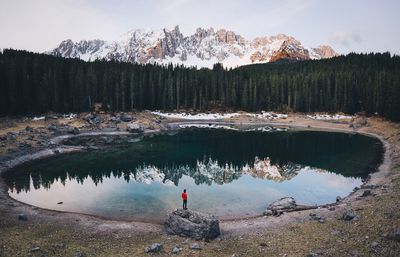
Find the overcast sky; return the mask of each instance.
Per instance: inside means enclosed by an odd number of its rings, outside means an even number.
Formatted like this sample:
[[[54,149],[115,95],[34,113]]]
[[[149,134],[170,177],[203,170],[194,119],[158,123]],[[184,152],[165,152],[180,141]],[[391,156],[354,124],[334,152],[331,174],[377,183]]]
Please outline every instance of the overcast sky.
[[[284,33],[295,37],[306,46],[316,46],[329,43],[337,52],[344,54],[350,52],[380,52],[389,51],[400,55],[400,35],[398,27],[400,23],[400,0],[334,0],[278,0],[274,1],[260,0],[124,0],[0,0],[0,48],[10,48],[23,49],[40,52],[54,48],[63,40],[68,38],[74,40],[98,38],[108,40],[114,40],[127,31],[137,28],[151,28],[155,29],[168,28],[178,25],[184,34],[193,34],[197,27],[227,28],[249,39],[256,37]]]

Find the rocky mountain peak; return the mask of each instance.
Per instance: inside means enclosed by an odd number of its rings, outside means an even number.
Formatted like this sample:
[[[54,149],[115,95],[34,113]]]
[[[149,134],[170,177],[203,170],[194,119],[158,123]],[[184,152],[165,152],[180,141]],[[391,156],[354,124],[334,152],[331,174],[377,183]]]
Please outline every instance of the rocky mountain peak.
[[[58,56],[73,58],[80,58],[84,60],[91,61],[98,59],[102,59],[141,63],[180,64],[201,67],[212,67],[215,63],[220,62],[226,67],[234,67],[247,64],[271,62],[283,59],[302,60],[328,58],[338,55],[330,46],[322,46],[306,49],[299,41],[292,37],[284,34],[269,36],[258,37],[252,40],[248,40],[232,31],[224,29],[215,30],[211,27],[207,29],[198,27],[194,34],[186,36],[181,33],[179,25],[169,29],[165,28],[160,30],[144,29],[137,29],[129,31],[117,40],[110,42],[99,40],[84,40],[77,42],[68,39],[61,42],[59,46],[46,53]]]

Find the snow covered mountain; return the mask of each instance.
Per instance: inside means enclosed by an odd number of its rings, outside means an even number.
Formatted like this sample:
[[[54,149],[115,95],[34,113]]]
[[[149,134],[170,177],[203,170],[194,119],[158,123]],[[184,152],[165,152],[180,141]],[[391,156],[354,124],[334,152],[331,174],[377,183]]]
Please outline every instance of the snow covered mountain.
[[[181,33],[178,25],[172,29],[155,30],[145,29],[132,30],[122,36],[118,40],[110,42],[98,39],[75,42],[69,39],[62,41],[58,47],[45,53],[53,55],[70,58],[79,58],[88,61],[99,59],[115,60],[127,62],[168,64],[182,64],[186,66],[211,67],[216,63],[221,63],[226,67],[234,67],[248,64],[272,62],[283,59],[300,60],[329,58],[338,55],[330,46],[321,46],[314,48],[306,48],[295,38],[282,34],[272,36],[258,37],[252,40],[248,40],[243,37],[225,29],[220,29],[216,31],[212,28],[206,29],[198,28],[193,35],[185,36]]]

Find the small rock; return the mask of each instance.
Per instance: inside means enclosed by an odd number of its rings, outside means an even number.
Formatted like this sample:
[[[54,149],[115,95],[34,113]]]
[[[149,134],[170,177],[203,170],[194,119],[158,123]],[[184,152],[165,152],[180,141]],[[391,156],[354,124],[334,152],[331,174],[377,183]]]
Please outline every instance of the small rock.
[[[394,232],[388,235],[387,238],[395,241],[400,242],[400,228],[396,228]]]
[[[180,245],[175,245],[172,250],[173,255],[174,254],[178,254],[182,249]]]
[[[27,221],[28,219],[26,214],[19,214],[18,217],[19,220],[23,221]]]
[[[342,219],[348,221],[353,219],[357,216],[353,213],[355,212],[351,209],[349,209],[345,211],[342,216]]]
[[[371,243],[371,247],[374,248],[375,248],[379,245],[378,242],[375,241]]]
[[[34,252],[40,251],[40,247],[34,247],[29,251]]]
[[[82,252],[77,252],[75,255],[75,257],[86,257],[86,254]]]
[[[133,117],[130,115],[122,115],[121,117],[120,115],[120,120],[124,122],[129,122],[133,120]]]
[[[365,190],[361,196],[361,197],[365,197],[371,195],[371,191],[369,190]]]
[[[342,197],[338,196],[336,198],[336,202],[338,202],[342,201]]]
[[[263,212],[264,217],[265,216],[269,216],[273,215],[273,211],[271,210],[267,210]]]
[[[259,244],[261,247],[267,247],[268,246],[267,243],[263,242]]]
[[[140,133],[144,131],[143,126],[142,128],[139,124],[133,123],[129,123],[131,124],[128,124],[126,129],[128,132],[135,133]]]
[[[351,252],[351,256],[356,257],[360,256],[359,252],[356,250],[355,250]]]
[[[78,128],[74,127],[72,128],[71,126],[68,130],[68,133],[76,135],[80,133],[80,130]]]
[[[33,132],[34,130],[32,127],[28,126],[26,126],[25,131],[29,132]]]
[[[200,244],[198,243],[192,243],[189,248],[195,250],[201,250],[202,248]]]
[[[57,202],[58,205],[59,203],[59,205],[64,203],[62,202]]]
[[[163,246],[161,244],[157,243],[154,243],[150,246],[145,248],[145,252],[148,253],[155,253],[159,252],[163,250]]]
[[[335,208],[333,207],[328,208],[329,211],[335,211]]]

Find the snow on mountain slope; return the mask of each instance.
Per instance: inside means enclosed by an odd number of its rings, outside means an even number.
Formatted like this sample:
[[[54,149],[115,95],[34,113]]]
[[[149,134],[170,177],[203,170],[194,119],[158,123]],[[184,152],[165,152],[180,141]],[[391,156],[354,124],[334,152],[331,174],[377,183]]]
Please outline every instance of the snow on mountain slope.
[[[210,68],[216,63],[221,63],[226,67],[235,67],[248,64],[272,62],[283,59],[296,60],[303,60],[328,58],[338,55],[330,46],[320,46],[316,48],[306,48],[295,38],[282,34],[272,36],[258,37],[252,40],[248,40],[228,30],[222,29],[216,31],[212,28],[206,29],[198,28],[193,35],[185,36],[181,33],[178,26],[171,29],[154,30],[146,29],[139,29],[130,31],[123,35],[117,41],[109,42],[97,39],[93,40],[84,40],[77,42],[66,40],[62,41],[58,47],[45,53],[53,55],[70,58],[79,58],[89,62],[99,59],[113,60],[136,63],[182,64],[188,66],[206,67]]]

